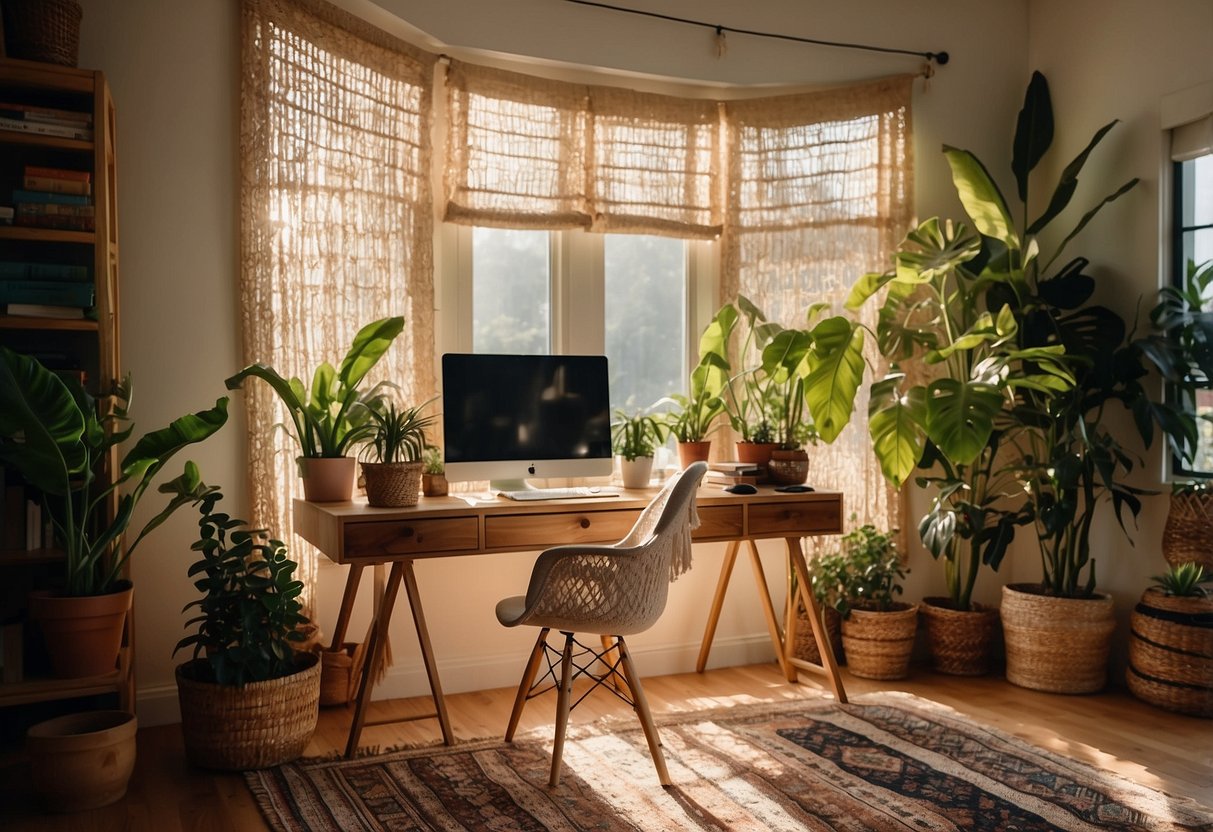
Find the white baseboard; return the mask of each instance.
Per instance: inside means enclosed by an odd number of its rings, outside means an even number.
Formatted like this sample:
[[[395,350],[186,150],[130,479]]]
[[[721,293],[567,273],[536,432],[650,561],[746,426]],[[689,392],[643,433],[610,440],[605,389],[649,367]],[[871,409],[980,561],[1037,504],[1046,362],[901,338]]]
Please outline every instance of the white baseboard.
[[[439,672],[445,694],[505,687],[510,689],[518,684],[526,659],[525,655],[494,655],[439,662]],[[693,672],[698,657],[699,643],[691,644],[661,645],[633,650],[633,657],[641,677]],[[709,667],[721,667],[773,661],[775,657],[769,637],[764,633],[747,636],[715,639],[710,656]],[[175,684],[139,688],[137,695],[137,709],[140,725],[147,727],[180,722],[180,715]],[[391,667],[374,691],[373,700],[405,698],[429,694],[428,681],[422,665]]]

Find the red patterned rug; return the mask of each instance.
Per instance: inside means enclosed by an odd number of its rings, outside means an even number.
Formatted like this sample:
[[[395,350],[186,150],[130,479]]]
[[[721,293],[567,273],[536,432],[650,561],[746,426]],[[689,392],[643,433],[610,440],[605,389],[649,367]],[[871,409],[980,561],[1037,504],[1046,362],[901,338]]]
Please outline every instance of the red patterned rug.
[[[636,721],[570,727],[561,786],[549,790],[550,733],[508,744],[495,740],[409,750],[358,759],[302,762],[245,775],[268,822],[275,830],[454,830],[649,831],[660,830],[1198,830],[1213,832],[1213,810],[1135,784],[974,723],[944,706],[900,693],[879,693],[841,707],[828,700],[749,706],[677,715],[658,722],[674,787],[662,790]]]

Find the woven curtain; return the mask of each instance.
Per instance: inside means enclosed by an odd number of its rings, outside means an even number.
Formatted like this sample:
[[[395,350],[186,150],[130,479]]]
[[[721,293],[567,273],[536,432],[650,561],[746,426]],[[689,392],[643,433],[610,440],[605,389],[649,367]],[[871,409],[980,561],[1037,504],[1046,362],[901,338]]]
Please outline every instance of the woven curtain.
[[[709,239],[720,234],[722,218],[720,183],[720,114],[716,102],[674,98],[615,88],[559,82],[452,61],[447,78],[448,140],[445,176],[446,220],[469,225],[546,229],[581,228],[604,232],[627,232]]]
[[[722,245],[721,297],[732,300],[740,292],[755,302],[771,320],[803,327],[806,307],[820,301],[831,302],[838,313],[853,282],[868,271],[884,271],[912,219],[911,77],[901,77],[839,90],[726,103],[729,196]],[[852,422],[833,444],[809,448],[813,484],[846,494],[846,511],[881,528],[900,526],[900,503],[879,472],[867,430],[866,384],[861,388]],[[869,337],[867,357],[879,378],[885,369]],[[864,309],[865,323],[875,330],[875,309]]]
[[[297,377],[310,387],[313,369],[325,360],[338,367],[359,327],[387,315],[404,315],[406,328],[365,382],[391,381],[403,403],[419,404],[434,392],[432,225],[429,130],[433,58],[318,0],[244,0],[242,41],[241,188],[241,299],[245,361],[268,363],[286,377]],[[267,384],[252,378],[243,386],[248,416],[249,477],[252,521],[289,541],[292,499],[302,495],[295,462],[298,450],[295,440],[279,427],[290,419]],[[315,579],[317,552],[297,537],[292,550],[308,593]]]

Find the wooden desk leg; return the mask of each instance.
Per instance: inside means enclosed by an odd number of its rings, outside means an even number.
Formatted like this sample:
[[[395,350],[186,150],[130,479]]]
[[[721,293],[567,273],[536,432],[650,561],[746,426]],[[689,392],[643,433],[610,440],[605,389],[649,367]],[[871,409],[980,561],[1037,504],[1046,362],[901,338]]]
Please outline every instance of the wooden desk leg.
[[[789,682],[796,682],[795,669],[787,662],[784,642],[780,635],[779,626],[760,559],[757,544],[752,540],[748,540],[752,565],[760,601],[762,605],[767,624],[770,637],[780,666]]]
[[[825,629],[819,609],[811,590],[809,572],[799,538],[787,538],[788,553],[799,580],[798,584],[801,600],[807,611],[821,659],[821,667],[827,678],[837,701],[844,704],[848,701],[829,637]],[[793,642],[791,637],[787,639],[785,662],[788,668],[795,668],[791,654]]]
[[[352,758],[357,749],[372,691],[372,682],[377,676],[378,670],[384,658],[384,646],[387,642],[392,611],[396,600],[404,571],[404,562],[394,562],[377,610],[367,649],[367,658],[364,665],[354,716],[347,743],[345,757]]]
[[[425,620],[413,566],[412,560],[405,560],[394,565],[393,576],[397,567],[403,565],[405,586],[435,707],[445,744],[453,746],[455,739],[445,705],[445,701]]]
[[[334,628],[332,641],[329,648],[330,651],[341,651],[356,598],[364,565],[360,564],[352,564],[349,569],[347,579],[339,612]]]
[[[740,542],[735,540],[728,542],[714,598],[710,610],[696,666],[696,672],[700,673],[704,672],[712,644],[719,617],[732,572]]]

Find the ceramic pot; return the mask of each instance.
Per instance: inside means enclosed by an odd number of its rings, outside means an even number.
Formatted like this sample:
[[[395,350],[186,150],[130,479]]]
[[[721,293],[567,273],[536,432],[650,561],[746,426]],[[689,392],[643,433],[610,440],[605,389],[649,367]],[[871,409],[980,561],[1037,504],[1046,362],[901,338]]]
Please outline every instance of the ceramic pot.
[[[449,483],[444,473],[438,473],[434,474],[426,473],[422,473],[422,492],[425,497],[438,497],[447,496],[449,492]]]
[[[137,717],[127,712],[101,710],[67,715],[36,724],[27,731],[26,744],[34,790],[47,810],[55,812],[75,812],[107,806],[124,798],[135,765]]]
[[[802,449],[776,449],[771,452],[770,460],[767,464],[768,476],[771,482],[780,485],[789,485],[802,484],[808,479],[809,463],[807,452]]]
[[[739,462],[747,463],[766,467],[770,460],[772,452],[779,447],[777,443],[736,442],[737,458]]]
[[[1115,627],[1112,596],[1103,594],[1088,598],[1067,598],[1044,595],[1036,584],[1012,584],[1003,587],[1001,612],[1006,650],[1006,679],[1022,687],[1056,693],[1091,693],[1102,689],[1106,683],[1111,640]]]
[[[649,487],[652,471],[653,457],[647,456],[629,460],[620,457],[619,462],[623,487],[629,489],[643,489]]]
[[[57,595],[46,591],[31,592],[29,598],[30,614],[42,630],[54,675],[60,678],[80,678],[115,673],[128,611],[131,606],[133,588],[130,582],[123,582],[124,586],[119,591],[102,595],[73,597]]]
[[[304,499],[311,502],[340,502],[352,500],[355,480],[355,459],[351,457],[324,458],[320,457],[299,457],[297,461],[303,484]]]
[[[677,444],[680,466],[684,469],[696,461],[708,461],[712,442],[708,440],[693,442],[678,442]]]

